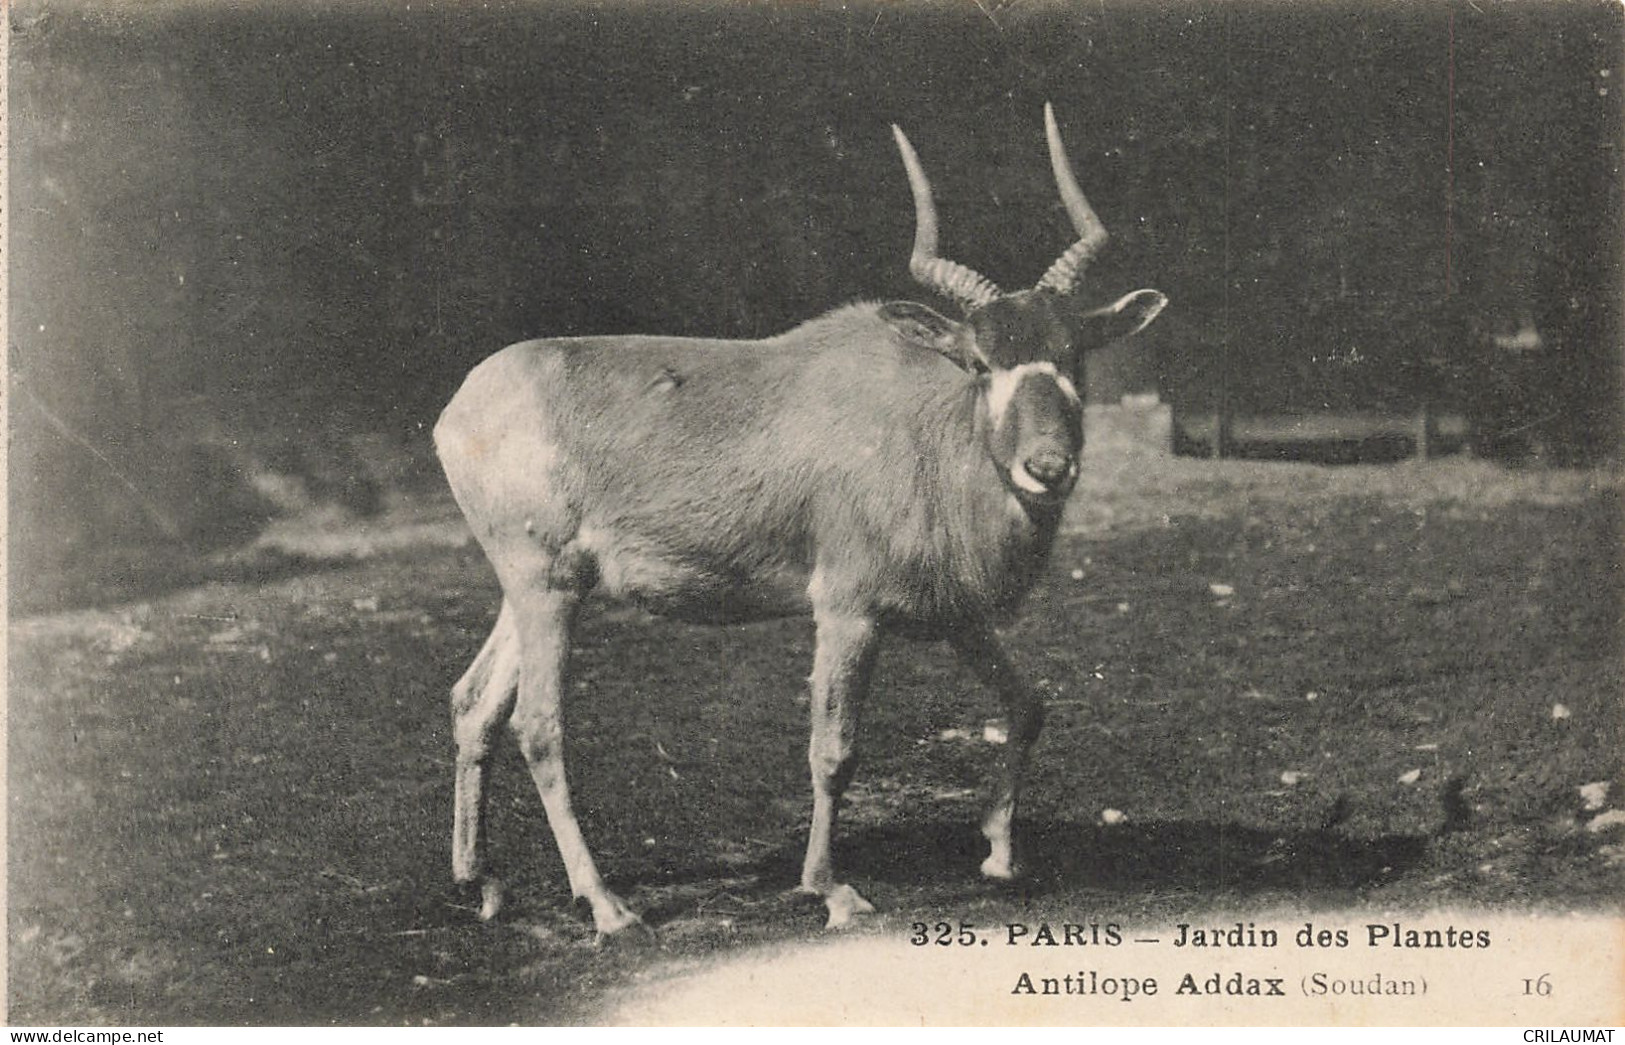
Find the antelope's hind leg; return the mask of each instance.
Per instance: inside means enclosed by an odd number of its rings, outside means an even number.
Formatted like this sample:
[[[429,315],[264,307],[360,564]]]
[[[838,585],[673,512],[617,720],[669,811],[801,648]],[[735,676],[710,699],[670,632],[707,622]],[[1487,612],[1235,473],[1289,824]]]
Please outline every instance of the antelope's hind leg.
[[[643,923],[635,912],[606,887],[585,842],[571,800],[565,772],[563,708],[571,628],[580,596],[573,591],[543,588],[514,597],[522,653],[518,697],[509,722],[528,765],[565,867],[573,896],[589,901],[600,938]]]
[[[873,912],[874,907],[849,885],[836,881],[831,848],[839,804],[856,768],[855,737],[859,716],[879,645],[876,623],[866,617],[817,613],[817,644],[811,686],[811,730],[809,754],[813,793],[812,823],[799,891],[822,896],[829,913],[826,928],[838,928],[848,924],[855,915]]]
[[[489,871],[487,849],[487,781],[490,752],[495,734],[513,712],[520,674],[520,647],[510,607],[505,601],[492,631],[474,661],[452,691],[453,731],[456,747],[452,860],[454,881],[463,884],[479,883],[481,892],[480,920],[489,920],[497,914],[502,904],[502,886]]]

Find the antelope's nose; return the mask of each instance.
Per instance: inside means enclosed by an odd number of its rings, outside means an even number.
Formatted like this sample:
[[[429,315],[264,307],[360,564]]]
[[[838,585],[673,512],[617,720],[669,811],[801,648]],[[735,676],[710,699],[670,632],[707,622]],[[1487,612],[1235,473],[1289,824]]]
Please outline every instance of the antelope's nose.
[[[1046,450],[1027,458],[1023,463],[1026,472],[1033,478],[1048,488],[1052,489],[1069,479],[1073,472],[1074,458],[1070,455],[1054,450]]]

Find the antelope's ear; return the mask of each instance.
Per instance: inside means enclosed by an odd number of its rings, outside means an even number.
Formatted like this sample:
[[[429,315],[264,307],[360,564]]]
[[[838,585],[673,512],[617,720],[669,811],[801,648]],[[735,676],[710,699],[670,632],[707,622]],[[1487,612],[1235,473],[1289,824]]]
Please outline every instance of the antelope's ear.
[[[1077,343],[1086,350],[1101,347],[1136,333],[1152,322],[1168,303],[1168,297],[1157,290],[1142,289],[1133,292],[1107,306],[1084,313],[1080,318]]]
[[[973,332],[964,324],[950,319],[926,306],[912,302],[888,302],[879,306],[878,315],[889,326],[896,337],[903,342],[939,353],[964,370],[974,373],[986,371],[989,367],[985,359],[976,349]]]

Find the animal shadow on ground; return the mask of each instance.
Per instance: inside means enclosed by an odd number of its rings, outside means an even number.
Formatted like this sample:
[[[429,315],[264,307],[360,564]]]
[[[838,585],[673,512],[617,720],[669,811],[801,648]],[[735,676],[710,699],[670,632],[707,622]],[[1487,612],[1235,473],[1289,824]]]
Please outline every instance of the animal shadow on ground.
[[[1352,896],[1396,880],[1424,861],[1432,837],[1399,833],[1359,839],[1332,827],[1282,832],[1233,824],[1183,821],[1105,826],[1059,820],[1025,823],[1021,841],[1025,873],[1006,887],[982,878],[978,868],[987,846],[973,822],[951,820],[856,827],[836,846],[845,875],[884,910],[909,910],[962,902],[975,895],[1063,905],[1107,893],[1127,897],[1201,897],[1206,905],[1285,894],[1323,899]],[[641,896],[645,923],[656,928],[702,913],[770,923],[804,915],[809,926],[822,921],[822,903],[790,892],[799,878],[800,848],[785,848],[766,853],[746,865],[702,862],[664,869],[652,878],[636,875],[620,883]]]
[[[1430,839],[1422,835],[1385,835],[1372,838],[1355,838],[1332,827],[1284,832],[1232,824],[1182,821],[1104,826],[1064,821],[1027,822],[1019,838],[1025,871],[1014,887],[1028,899],[1057,898],[1079,889],[1129,894],[1161,893],[1244,896],[1276,891],[1348,892],[1394,880],[1424,859]],[[854,878],[923,885],[975,879],[986,845],[972,825],[942,822],[911,826],[879,827],[850,836],[847,866]]]

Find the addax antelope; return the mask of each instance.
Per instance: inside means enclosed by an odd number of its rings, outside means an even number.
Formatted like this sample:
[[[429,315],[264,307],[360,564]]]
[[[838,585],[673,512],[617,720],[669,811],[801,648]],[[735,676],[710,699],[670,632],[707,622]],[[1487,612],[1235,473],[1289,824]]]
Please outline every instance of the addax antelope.
[[[962,321],[910,302],[850,305],[760,342],[628,335],[537,340],[511,345],[478,365],[444,411],[433,434],[450,486],[500,582],[503,598],[493,632],[452,693],[456,753],[453,877],[482,886],[481,918],[497,913],[503,890],[486,862],[484,824],[489,751],[504,722],[514,732],[534,779],[575,896],[589,901],[598,933],[611,934],[640,921],[605,885],[584,839],[565,778],[563,714],[572,625],[590,594],[631,600],[658,614],[719,623],[810,613],[817,629],[811,689],[812,822],[800,885],[824,900],[832,927],[873,908],[837,875],[830,852],[838,805],[853,772],[857,719],[883,634],[941,637],[1000,699],[1011,726],[992,805],[981,828],[991,847],[981,871],[997,879],[1013,875],[1012,826],[1025,763],[1041,726],[1042,707],[1003,653],[993,626],[1010,618],[1044,569],[1083,448],[1083,406],[1072,379],[1080,352],[1134,332],[1152,320],[1167,301],[1157,290],[1138,290],[1100,308],[1080,303],[1079,278],[1108,235],[1074,179],[1050,108],[1045,109],[1050,160],[1077,238],[1031,289],[1006,293],[971,269],[937,255],[937,221],[929,184],[908,138],[893,127],[917,210],[911,274],[963,308]]]

